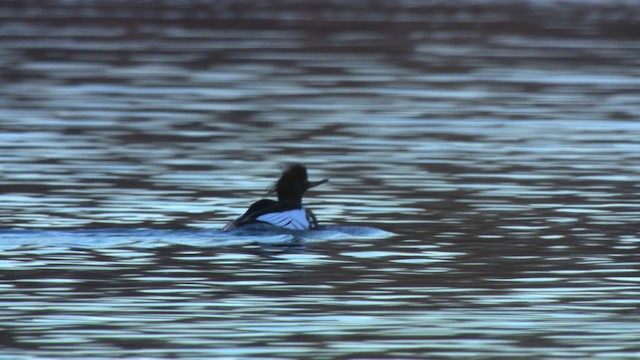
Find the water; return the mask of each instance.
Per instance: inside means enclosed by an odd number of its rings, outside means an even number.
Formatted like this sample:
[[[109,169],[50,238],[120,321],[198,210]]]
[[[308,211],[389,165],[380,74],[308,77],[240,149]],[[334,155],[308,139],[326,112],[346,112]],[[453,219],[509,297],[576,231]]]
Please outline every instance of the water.
[[[634,2],[577,1],[555,2],[468,1],[452,4],[410,1],[317,3],[273,0],[250,6],[237,2],[166,1],[162,2],[3,2],[0,6],[0,279],[0,357],[10,359],[57,358],[443,358],[640,358],[640,269],[639,246],[640,121],[639,9]],[[286,162],[305,162],[313,179],[331,178],[331,182],[309,192],[306,202],[326,228],[312,233],[222,233],[221,228],[264,194]]]

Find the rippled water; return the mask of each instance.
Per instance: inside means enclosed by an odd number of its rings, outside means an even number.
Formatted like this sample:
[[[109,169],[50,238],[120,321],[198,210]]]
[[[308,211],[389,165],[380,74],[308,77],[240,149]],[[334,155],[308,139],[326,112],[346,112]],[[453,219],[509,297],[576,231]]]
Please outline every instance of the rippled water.
[[[0,2],[0,357],[13,359],[141,357],[156,358],[640,358],[640,225],[640,61],[640,9],[635,2],[569,1],[359,2],[328,3],[273,0],[252,4],[237,1],[194,1]],[[313,179],[330,178],[332,182],[309,192],[307,202],[325,227],[320,232],[282,233],[221,232],[222,226],[263,195],[286,162],[305,162]]]

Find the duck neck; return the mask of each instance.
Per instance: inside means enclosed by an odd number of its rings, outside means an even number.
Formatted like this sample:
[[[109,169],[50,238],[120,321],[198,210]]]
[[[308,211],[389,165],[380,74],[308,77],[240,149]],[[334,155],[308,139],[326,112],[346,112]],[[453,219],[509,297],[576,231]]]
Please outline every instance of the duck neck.
[[[295,207],[302,207],[302,198],[300,197],[280,196],[279,194],[278,199],[278,201],[282,203],[287,203],[292,204],[297,206]]]

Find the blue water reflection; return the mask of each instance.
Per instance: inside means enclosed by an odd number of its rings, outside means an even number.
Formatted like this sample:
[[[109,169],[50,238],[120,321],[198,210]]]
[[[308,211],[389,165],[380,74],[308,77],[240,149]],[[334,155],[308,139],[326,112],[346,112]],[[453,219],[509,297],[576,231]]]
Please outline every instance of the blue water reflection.
[[[164,1],[153,5],[115,2],[0,3],[0,225],[0,355],[7,358],[179,357],[184,358],[632,358],[640,356],[636,315],[640,304],[637,203],[640,174],[640,133],[637,7],[629,3],[527,1],[522,3],[495,1],[365,3],[353,1],[327,4],[270,0],[251,7],[235,2]],[[306,200],[325,228],[309,233],[222,232],[220,228],[266,192],[286,162],[306,162],[312,178],[332,178],[329,184],[309,192]]]

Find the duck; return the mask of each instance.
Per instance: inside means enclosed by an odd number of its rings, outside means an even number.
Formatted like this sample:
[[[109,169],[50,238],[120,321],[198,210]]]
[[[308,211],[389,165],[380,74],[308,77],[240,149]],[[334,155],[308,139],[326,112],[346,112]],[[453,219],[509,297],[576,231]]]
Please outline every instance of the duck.
[[[327,178],[313,182],[308,181],[307,168],[301,164],[290,164],[282,173],[278,181],[268,191],[267,196],[273,195],[274,191],[277,195],[277,200],[263,199],[254,202],[243,215],[228,223],[223,230],[231,230],[257,224],[265,224],[288,230],[316,230],[319,225],[313,212],[302,204],[302,199],[307,190],[329,182]]]

